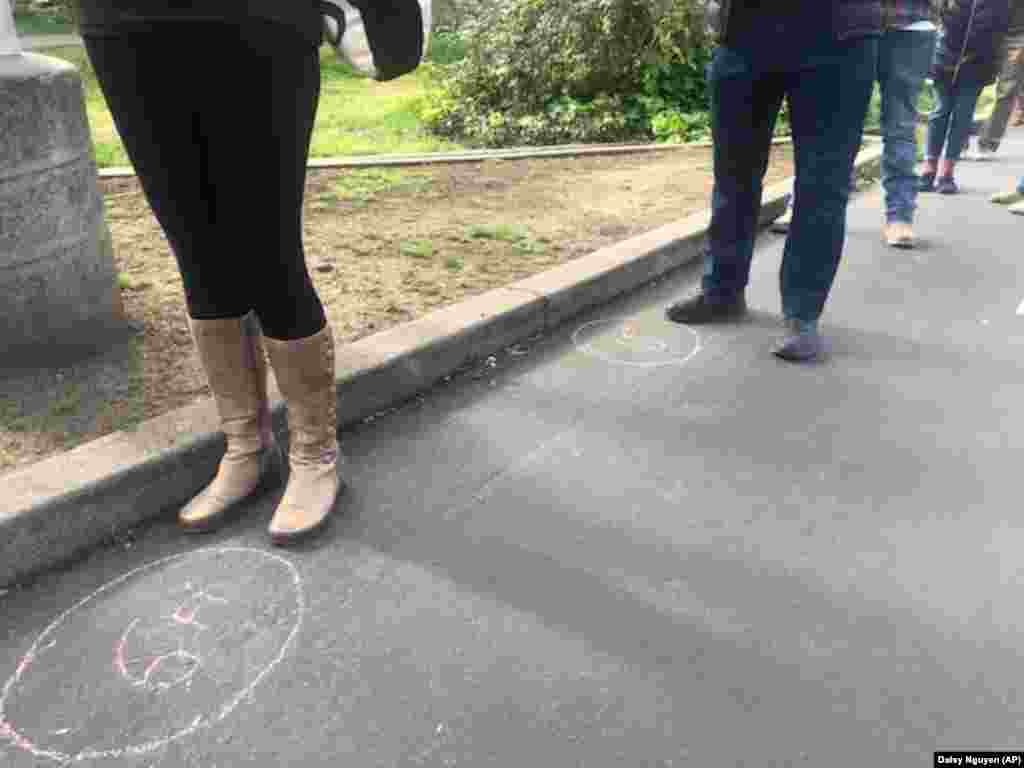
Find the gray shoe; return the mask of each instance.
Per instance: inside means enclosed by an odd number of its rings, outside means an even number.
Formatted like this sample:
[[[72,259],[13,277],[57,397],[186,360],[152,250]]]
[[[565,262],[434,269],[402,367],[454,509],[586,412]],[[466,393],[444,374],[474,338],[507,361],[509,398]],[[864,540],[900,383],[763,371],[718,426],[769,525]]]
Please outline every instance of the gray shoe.
[[[703,292],[694,297],[677,302],[666,309],[666,317],[669,321],[682,324],[693,325],[721,322],[726,322],[739,319],[745,315],[747,311],[745,299],[742,294],[732,297],[715,300],[710,299]]]
[[[787,318],[787,334],[774,351],[774,355],[789,362],[806,362],[822,358],[825,353],[824,339],[819,334],[816,323],[809,323]]]

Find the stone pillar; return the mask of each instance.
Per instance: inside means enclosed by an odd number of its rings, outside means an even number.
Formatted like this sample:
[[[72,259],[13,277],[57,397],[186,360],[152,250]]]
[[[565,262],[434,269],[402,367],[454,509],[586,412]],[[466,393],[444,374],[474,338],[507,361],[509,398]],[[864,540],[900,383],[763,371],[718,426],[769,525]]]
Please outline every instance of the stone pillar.
[[[129,331],[123,311],[109,233],[100,196],[80,74],[71,64],[51,57],[22,52],[14,30],[9,0],[0,0],[0,237],[0,375],[5,367],[56,365],[99,350]]]

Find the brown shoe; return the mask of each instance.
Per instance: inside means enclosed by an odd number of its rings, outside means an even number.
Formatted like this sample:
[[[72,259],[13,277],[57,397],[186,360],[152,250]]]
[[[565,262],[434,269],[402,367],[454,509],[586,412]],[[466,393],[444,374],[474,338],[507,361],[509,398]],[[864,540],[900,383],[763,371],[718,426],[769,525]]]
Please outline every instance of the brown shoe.
[[[289,461],[291,469],[284,495],[270,523],[269,531],[273,544],[287,544],[320,528],[326,521],[344,485],[338,475],[340,450],[337,440],[335,362],[333,336],[329,325],[315,335],[291,341],[265,339],[271,366],[287,407],[290,440]]]
[[[267,391],[267,366],[259,334],[246,317],[211,320],[188,319],[193,340],[216,404],[221,426],[227,440],[227,448],[213,481],[180,511],[178,519],[182,527],[191,532],[210,531],[244,501],[280,482],[283,468],[283,455],[273,436]]]
[[[895,221],[885,225],[884,232],[884,238],[887,244],[892,247],[903,248],[913,248],[915,244],[912,228],[908,223]]]

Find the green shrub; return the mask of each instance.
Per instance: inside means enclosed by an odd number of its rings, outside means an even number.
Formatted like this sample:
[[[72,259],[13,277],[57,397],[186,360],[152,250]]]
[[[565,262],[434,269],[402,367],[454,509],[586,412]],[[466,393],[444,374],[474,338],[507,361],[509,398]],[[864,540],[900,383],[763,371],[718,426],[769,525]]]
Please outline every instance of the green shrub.
[[[449,65],[465,58],[465,43],[461,35],[456,32],[439,32],[431,36],[427,58],[430,62],[440,65]]]
[[[429,96],[418,105],[420,119],[434,132],[471,144],[487,146],[654,139],[653,119],[659,115],[666,136],[672,135],[673,113],[681,115],[707,110],[704,69],[710,55],[697,0],[506,0],[499,12],[464,32],[465,57],[452,65],[432,67],[433,85]]]

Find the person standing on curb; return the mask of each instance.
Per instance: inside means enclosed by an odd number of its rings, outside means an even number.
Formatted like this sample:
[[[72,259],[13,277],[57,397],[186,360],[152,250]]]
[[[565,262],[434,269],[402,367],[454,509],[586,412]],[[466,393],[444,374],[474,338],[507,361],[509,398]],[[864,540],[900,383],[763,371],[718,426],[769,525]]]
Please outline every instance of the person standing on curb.
[[[930,18],[931,0],[882,0],[883,28],[878,44],[877,78],[881,97],[881,131],[883,139],[882,176],[886,210],[883,237],[890,246],[908,248],[914,245],[912,225],[916,204],[918,180],[915,171],[917,156],[917,104],[934,52],[936,28]],[[783,220],[772,226],[773,231],[787,231],[791,216],[791,208]],[[851,188],[856,190],[856,180],[852,179]]]
[[[973,124],[975,108],[980,94],[985,86],[995,81],[999,66],[999,56],[1009,23],[1009,0],[946,0],[942,13],[943,33],[936,48],[932,69],[932,76],[938,105],[929,117],[926,151],[919,184],[920,191],[954,195],[959,191],[954,178],[954,171]]]
[[[331,512],[344,485],[339,475],[334,337],[307,269],[302,241],[302,213],[308,156],[320,89],[319,49],[325,29],[318,4],[256,0],[234,3],[203,3],[163,0],[76,0],[85,48],[147,200],[169,241],[181,273],[191,335],[214,399],[228,445],[213,482],[181,510],[178,521],[188,531],[210,531],[246,500],[282,481],[285,460],[271,430],[267,357],[288,408],[290,472],[283,496],[268,527],[273,544],[285,544],[318,529]],[[392,14],[420,13],[415,0],[381,0]],[[382,30],[367,28],[367,35],[379,40]]]
[[[880,0],[776,0],[770,4],[749,0],[722,0],[706,6],[719,42],[710,66],[714,171],[712,214],[702,291],[695,297],[672,304],[665,312],[670,321],[687,324],[717,323],[737,318],[746,313],[745,290],[748,282],[773,131],[784,98],[789,99],[796,166],[793,224],[786,242],[780,278],[783,314],[788,333],[774,353],[783,360],[795,362],[817,359],[825,350],[817,327],[839,264],[844,243],[850,178],[876,73],[882,16]]]
[[[1016,104],[1024,94],[1024,0],[1010,0],[1010,19],[1002,57],[1002,66],[996,81],[996,102],[992,113],[979,132],[976,148],[968,152],[963,159],[986,160],[994,156],[1006,131]]]

